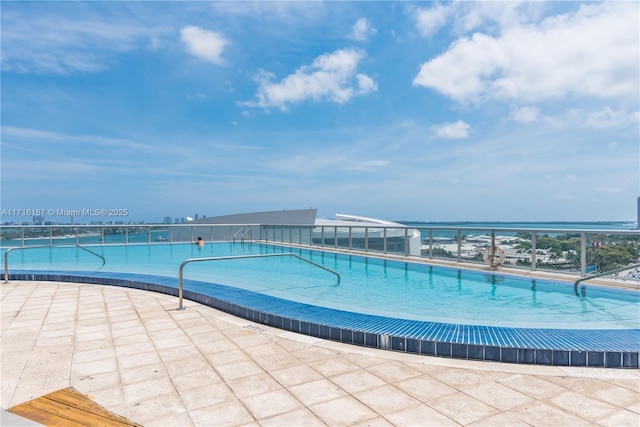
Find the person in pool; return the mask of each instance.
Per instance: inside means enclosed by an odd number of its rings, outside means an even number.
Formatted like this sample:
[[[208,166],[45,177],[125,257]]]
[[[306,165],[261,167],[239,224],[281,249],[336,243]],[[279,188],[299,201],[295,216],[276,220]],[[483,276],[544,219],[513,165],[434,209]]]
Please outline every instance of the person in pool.
[[[205,243],[202,237],[198,236],[196,241],[195,244],[200,247],[203,247]]]

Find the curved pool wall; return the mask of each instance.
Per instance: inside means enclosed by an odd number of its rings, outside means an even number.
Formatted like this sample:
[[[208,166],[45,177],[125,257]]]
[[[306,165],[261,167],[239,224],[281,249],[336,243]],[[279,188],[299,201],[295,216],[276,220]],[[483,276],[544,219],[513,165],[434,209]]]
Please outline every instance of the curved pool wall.
[[[329,340],[368,347],[432,356],[511,363],[563,366],[622,368],[637,368],[640,350],[640,329],[553,329],[482,326],[400,319],[331,309],[287,300],[229,286],[185,279],[182,297],[244,319],[289,331]],[[71,282],[126,287],[178,296],[177,278],[125,273],[54,271],[21,271],[9,274],[9,280]]]

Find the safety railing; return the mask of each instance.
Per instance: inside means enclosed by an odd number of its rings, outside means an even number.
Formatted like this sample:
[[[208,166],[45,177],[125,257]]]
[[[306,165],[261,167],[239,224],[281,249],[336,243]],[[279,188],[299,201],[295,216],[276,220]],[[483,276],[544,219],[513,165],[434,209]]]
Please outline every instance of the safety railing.
[[[217,261],[224,260],[255,258],[286,256],[292,256],[331,273],[337,276],[338,284],[340,284],[341,278],[338,273],[328,268],[293,253],[280,253],[276,254],[261,254],[251,255],[229,256],[216,257],[196,258],[191,258],[182,262],[179,269],[179,306],[178,310],[184,310],[183,301],[183,284],[184,268],[187,264],[195,262]]]
[[[0,246],[5,247],[26,247],[34,245],[79,244],[84,246],[118,244],[192,243],[199,236],[209,242],[230,242],[234,241],[270,243],[324,250],[341,250],[419,260],[434,260],[458,263],[486,265],[483,255],[490,245],[491,233],[495,234],[496,246],[505,250],[505,259],[501,268],[519,270],[541,270],[585,276],[597,265],[606,268],[601,258],[611,255],[606,251],[618,245],[634,247],[631,252],[640,250],[640,230],[602,229],[550,229],[439,226],[409,223],[405,226],[378,224],[373,225],[354,222],[353,225],[342,223],[338,225],[310,224],[305,225],[215,224],[191,223],[177,224],[49,225],[32,226],[4,225],[0,228]],[[619,265],[636,262],[636,254],[631,259],[610,261]]]
[[[71,247],[75,247],[81,249],[98,257],[102,260],[102,265],[104,266],[106,262],[105,258],[101,255],[86,248],[77,244],[73,245],[43,245],[35,246],[15,247],[7,248],[4,254],[4,284],[8,283],[9,271],[9,263],[8,261],[9,253],[14,250],[20,250],[40,248],[54,248]]]
[[[183,224],[129,224],[77,225],[62,224],[52,225],[1,225],[0,230],[0,246],[5,247],[21,247],[42,245],[71,244],[78,244],[86,246],[119,244],[117,245],[178,243],[193,242],[200,236],[206,241],[233,241],[234,235],[244,235],[245,240],[251,240],[251,236],[256,234],[260,224],[197,224],[185,223]]]
[[[409,224],[405,226],[371,225],[362,225],[354,222],[354,225],[262,225],[259,240],[270,243],[333,250],[343,250],[429,260],[439,260],[482,265],[487,265],[486,249],[492,247],[492,237],[504,258],[502,267],[514,269],[542,270],[584,276],[596,265],[604,266],[597,258],[614,246],[629,246],[630,260],[615,260],[619,263],[633,262],[640,247],[640,229],[551,229],[429,226]]]
[[[245,228],[247,229],[242,228],[237,231],[236,232],[233,236],[233,240],[234,242],[239,239],[240,241],[244,243],[246,239],[247,240],[252,240],[252,227]]]
[[[574,293],[579,296],[578,289],[578,285],[581,283],[595,278],[602,277],[614,274],[621,272],[630,270],[635,269],[640,267],[640,264],[636,264],[627,266],[599,273],[589,275],[581,278],[575,281],[574,286]]]

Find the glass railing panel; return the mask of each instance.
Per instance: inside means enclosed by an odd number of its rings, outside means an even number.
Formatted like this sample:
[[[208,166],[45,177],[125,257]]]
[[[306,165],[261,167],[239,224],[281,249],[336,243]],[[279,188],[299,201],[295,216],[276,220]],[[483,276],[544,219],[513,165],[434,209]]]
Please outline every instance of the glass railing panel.
[[[312,227],[309,227],[301,226],[297,229],[299,230],[300,240],[300,244],[305,245],[310,245],[311,243],[311,235]]]
[[[422,257],[438,259],[457,259],[457,229],[418,228],[421,234],[421,238],[422,242],[421,247],[421,255]]]
[[[580,271],[581,259],[581,233],[553,233],[542,231],[518,231],[514,233],[520,239],[516,254],[515,265],[517,267],[531,269],[534,257],[533,248],[535,243],[535,268],[538,270],[569,271],[574,272]]]
[[[11,247],[22,246],[22,227],[1,226],[0,229],[0,246],[5,247]]]
[[[586,245],[586,273],[601,273],[628,266],[633,263],[637,263],[640,249],[640,235],[610,234],[598,233],[596,234],[587,234]],[[620,278],[626,278],[636,272],[634,271],[618,273]],[[640,279],[639,275],[636,279]]]
[[[24,227],[24,246],[41,245],[49,245],[51,241],[50,232],[51,232],[49,227]]]
[[[169,227],[165,226],[149,226],[149,241],[152,243],[165,243],[170,242],[170,234]]]
[[[105,226],[103,229],[103,236],[104,237],[100,238],[102,244],[124,244],[128,242],[130,232],[126,227],[122,226]]]

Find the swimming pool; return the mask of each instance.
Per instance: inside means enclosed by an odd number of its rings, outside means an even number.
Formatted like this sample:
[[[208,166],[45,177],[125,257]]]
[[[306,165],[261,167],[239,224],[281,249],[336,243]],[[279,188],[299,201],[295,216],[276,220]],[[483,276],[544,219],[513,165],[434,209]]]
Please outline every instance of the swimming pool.
[[[305,322],[311,307],[324,315],[314,319],[320,325],[333,326],[341,330],[355,318],[361,318],[357,331],[371,329],[376,336],[376,346],[393,348],[392,339],[398,336],[396,332],[387,333],[389,324],[401,322],[405,341],[401,350],[409,351],[406,339],[415,336],[422,342],[427,335],[433,337],[434,349],[441,342],[466,345],[465,354],[469,359],[469,345],[483,346],[481,359],[485,359],[486,347],[550,350],[555,351],[602,351],[603,365],[606,351],[619,354],[623,366],[625,356],[629,366],[637,365],[640,336],[640,293],[606,289],[590,286],[582,287],[576,296],[572,284],[398,261],[257,244],[214,243],[200,248],[190,244],[116,245],[87,247],[106,259],[104,265],[99,257],[77,248],[46,248],[14,251],[9,256],[10,272],[47,272],[48,277],[92,277],[99,281],[136,277],[175,290],[180,264],[187,258],[215,257],[293,252],[340,274],[341,280],[324,270],[291,257],[239,259],[191,264],[185,267],[185,290],[194,299],[196,294],[219,299],[222,293],[231,293],[226,300],[236,298],[232,305],[267,314],[264,323],[268,323],[268,315]],[[282,312],[291,313],[291,307],[306,307],[301,316],[297,311],[287,318]],[[604,338],[618,344],[609,349],[601,343]],[[544,335],[553,342],[543,345],[537,343]],[[513,338],[513,330],[524,334],[525,340]],[[566,338],[567,331],[573,331],[571,340]],[[531,356],[522,354],[522,363]],[[590,348],[580,342],[590,340]],[[250,306],[257,301],[265,306]]]

